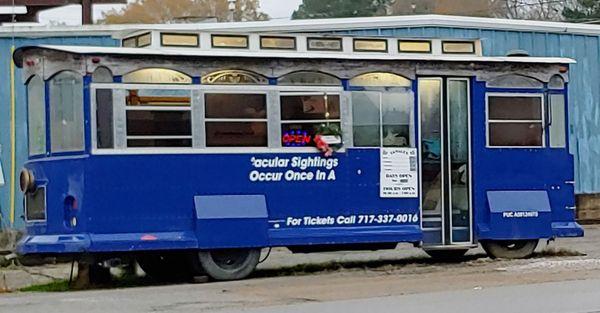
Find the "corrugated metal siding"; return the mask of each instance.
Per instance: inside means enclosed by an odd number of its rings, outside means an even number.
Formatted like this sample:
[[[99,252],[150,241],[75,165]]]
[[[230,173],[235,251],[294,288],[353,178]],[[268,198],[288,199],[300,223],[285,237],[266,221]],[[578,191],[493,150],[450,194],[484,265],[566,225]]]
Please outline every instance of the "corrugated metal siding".
[[[481,39],[483,47],[484,54],[488,56],[504,56],[509,50],[519,49],[526,50],[533,56],[558,57],[568,57],[576,59],[578,63],[571,66],[570,77],[570,124],[571,152],[575,155],[576,187],[576,193],[600,193],[600,57],[600,44],[598,36],[532,32],[525,32],[483,29],[473,29],[438,27],[415,27],[413,28],[354,30],[335,33],[351,35],[412,37],[433,38]]]
[[[10,194],[10,129],[10,68],[11,54],[10,52],[13,42],[11,38],[0,38],[0,75],[3,79],[0,80],[0,160],[5,174],[6,185],[0,188],[0,229],[9,226]],[[27,118],[25,105],[26,101],[26,90],[21,81],[21,74],[18,68],[15,75],[16,83],[15,82],[16,91],[16,124],[17,182],[19,172],[23,164],[26,160],[28,151],[26,122]],[[16,47],[41,44],[86,45],[115,46],[119,43],[108,36],[89,37],[84,36],[82,37],[29,38],[15,38],[14,43]],[[16,202],[15,227],[20,227],[24,224],[21,218],[23,198],[16,186],[17,193]]]

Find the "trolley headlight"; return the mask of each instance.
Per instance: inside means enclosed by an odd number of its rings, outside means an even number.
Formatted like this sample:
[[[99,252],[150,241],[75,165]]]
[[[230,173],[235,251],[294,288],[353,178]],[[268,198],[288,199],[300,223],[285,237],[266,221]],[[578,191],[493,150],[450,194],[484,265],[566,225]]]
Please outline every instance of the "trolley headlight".
[[[26,193],[35,190],[35,178],[33,174],[30,170],[26,169],[23,169],[20,174],[20,188],[22,192]]]

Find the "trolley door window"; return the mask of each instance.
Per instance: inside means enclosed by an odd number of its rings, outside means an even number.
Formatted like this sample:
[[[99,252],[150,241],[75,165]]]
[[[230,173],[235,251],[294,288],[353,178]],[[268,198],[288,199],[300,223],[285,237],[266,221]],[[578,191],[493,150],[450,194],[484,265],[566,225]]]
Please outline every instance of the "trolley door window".
[[[317,134],[336,135],[341,131],[340,108],[340,96],[336,94],[306,93],[304,94],[289,94],[281,96],[281,115],[282,145],[285,147],[296,147],[315,146],[314,138]]]
[[[211,93],[206,93],[204,97],[205,111],[206,147],[268,147],[267,109],[267,103],[266,94]]]
[[[415,147],[414,132],[414,106],[412,92],[353,92],[352,97],[353,133],[354,147]]]
[[[550,140],[550,147],[555,148],[566,148],[566,125],[565,98],[563,94],[549,94],[550,110],[549,132]]]
[[[84,148],[83,113],[83,79],[79,74],[74,72],[64,71],[54,76],[50,81],[50,116],[51,152],[63,152],[82,151]]]
[[[42,79],[37,75],[30,79],[27,85],[28,109],[28,121],[29,155],[38,155],[45,154],[46,150],[46,117],[44,83]]]
[[[145,89],[131,89],[127,91],[126,106],[127,147],[192,147],[191,106],[191,95],[189,90]]]
[[[538,94],[488,94],[488,147],[544,147],[544,142],[543,138],[544,130],[544,123],[543,96]]]

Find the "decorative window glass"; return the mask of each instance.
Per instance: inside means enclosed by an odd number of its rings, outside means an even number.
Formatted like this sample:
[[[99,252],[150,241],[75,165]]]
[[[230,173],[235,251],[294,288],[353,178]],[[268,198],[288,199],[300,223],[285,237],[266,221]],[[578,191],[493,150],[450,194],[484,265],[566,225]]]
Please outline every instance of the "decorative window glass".
[[[353,43],[354,45],[354,51],[361,52],[388,52],[388,43],[387,39],[354,39]]]
[[[81,76],[75,72],[65,71],[54,76],[50,81],[50,118],[51,152],[59,152],[82,151],[84,148],[83,113],[83,80]]]
[[[122,47],[133,48],[137,47],[137,37],[130,37],[122,40]]]
[[[553,76],[552,76],[548,84],[548,88],[551,89],[559,90],[564,89],[565,85],[565,82],[563,78],[559,75],[555,75]]]
[[[122,79],[123,83],[127,83],[160,84],[192,84],[192,78],[185,74],[174,70],[161,68],[148,68],[134,71],[124,75]]]
[[[268,147],[267,109],[267,105],[266,94],[242,94],[220,93],[206,93],[205,97],[206,147]]]
[[[265,36],[261,36],[260,39],[261,49],[275,49],[292,50],[296,50],[296,41],[295,37],[281,37]]]
[[[343,51],[342,38],[307,38],[307,46],[308,50],[323,51]]]
[[[544,147],[544,142],[543,138],[544,128],[543,103],[543,95],[537,94],[518,94],[514,95],[510,94],[494,94],[488,96],[488,106],[487,110],[488,128],[488,147]]]
[[[152,43],[152,34],[150,33],[146,33],[137,37],[137,47],[143,47],[150,46]]]
[[[431,41],[415,40],[400,40],[398,44],[398,46],[399,52],[404,53],[431,53],[432,49],[431,45]]]
[[[269,83],[268,79],[261,75],[253,72],[241,70],[226,70],[222,71],[214,72],[202,77],[202,84],[216,84],[233,85],[237,85],[256,84],[265,85]]]
[[[508,74],[502,75],[489,80],[485,85],[489,88],[523,88],[540,89],[544,87],[543,83],[533,78],[520,75],[516,74]]]
[[[189,34],[167,33],[161,33],[161,46],[188,47],[199,47],[199,36],[196,34]]]
[[[354,146],[359,147],[414,147],[414,101],[412,91],[408,90],[404,92],[352,92],[352,99],[353,121],[353,132]]]
[[[474,54],[475,52],[475,43],[473,42],[457,41],[444,41],[442,44],[442,49],[443,53],[450,54]]]
[[[341,80],[336,77],[335,76],[319,72],[307,71],[300,71],[287,74],[283,76],[278,79],[278,85],[299,85],[324,86],[341,86]]]
[[[29,149],[29,155],[41,155],[46,153],[46,119],[45,96],[45,90],[44,81],[39,76],[35,76],[30,79],[27,85],[28,111],[28,127]]]
[[[281,95],[281,114],[282,146],[288,147],[315,146],[314,137],[321,128],[335,129],[340,130],[341,125],[340,114],[340,96],[332,94],[309,94],[295,95]]]
[[[240,48],[244,49],[249,47],[249,40],[248,36],[240,35],[212,35],[212,48]]]
[[[191,92],[187,90],[155,89],[131,89],[127,91],[126,106],[127,147],[192,147],[191,109]]]
[[[393,73],[377,72],[373,73],[368,73],[360,75],[355,77],[350,80],[350,85],[355,86],[388,87],[411,87],[412,84],[410,80],[402,76]]]
[[[108,88],[106,89],[95,89],[96,125],[96,134],[97,148],[103,149],[104,148],[114,148],[113,121],[113,90]],[[111,71],[104,67],[99,67],[94,72],[92,76],[92,81],[95,83],[113,83],[113,77]]]

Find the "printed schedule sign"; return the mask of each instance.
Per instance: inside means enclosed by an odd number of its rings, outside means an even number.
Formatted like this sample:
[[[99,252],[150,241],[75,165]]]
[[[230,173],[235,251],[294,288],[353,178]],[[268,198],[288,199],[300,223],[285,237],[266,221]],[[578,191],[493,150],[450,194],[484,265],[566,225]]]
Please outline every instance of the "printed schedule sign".
[[[417,149],[413,148],[382,148],[380,155],[380,197],[385,198],[414,198],[418,197],[418,182]]]

